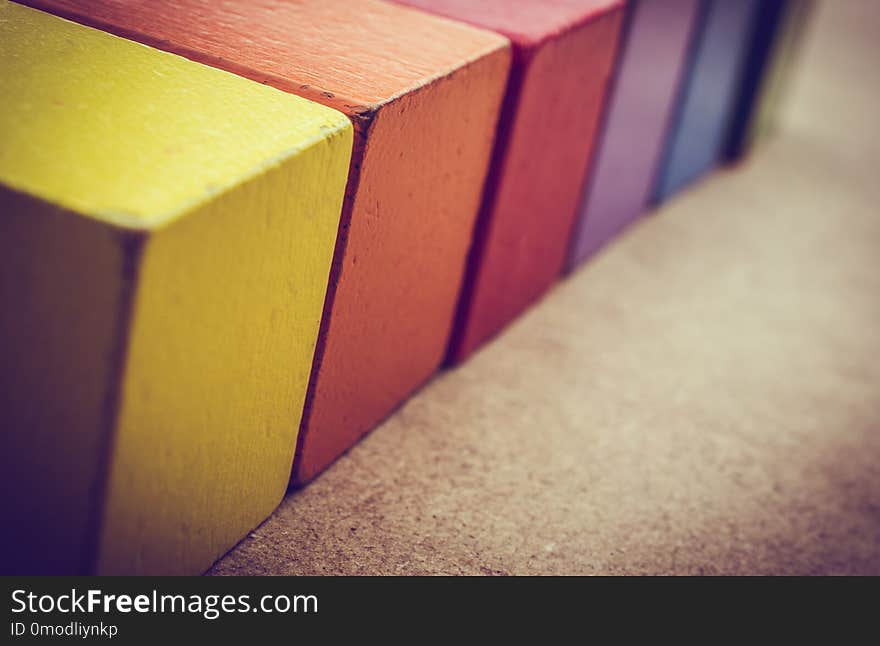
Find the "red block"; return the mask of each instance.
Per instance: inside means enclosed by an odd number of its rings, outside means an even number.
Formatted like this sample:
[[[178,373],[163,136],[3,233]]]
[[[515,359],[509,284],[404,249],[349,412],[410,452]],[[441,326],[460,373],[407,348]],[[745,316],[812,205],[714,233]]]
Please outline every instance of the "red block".
[[[403,4],[496,31],[510,38],[514,46],[514,62],[490,170],[450,349],[450,361],[455,364],[500,330],[553,284],[565,264],[582,188],[597,131],[601,110],[610,82],[624,11],[624,0],[432,0],[394,0]]]

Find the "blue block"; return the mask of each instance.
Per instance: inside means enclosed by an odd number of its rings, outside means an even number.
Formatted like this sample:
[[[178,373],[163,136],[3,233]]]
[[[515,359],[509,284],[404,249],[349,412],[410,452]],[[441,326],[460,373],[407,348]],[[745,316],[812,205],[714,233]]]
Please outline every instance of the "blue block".
[[[710,171],[723,159],[742,86],[745,63],[749,54],[760,0],[705,0],[701,22],[695,38],[688,76],[683,86],[678,112],[671,128],[655,192],[655,202],[660,202]]]

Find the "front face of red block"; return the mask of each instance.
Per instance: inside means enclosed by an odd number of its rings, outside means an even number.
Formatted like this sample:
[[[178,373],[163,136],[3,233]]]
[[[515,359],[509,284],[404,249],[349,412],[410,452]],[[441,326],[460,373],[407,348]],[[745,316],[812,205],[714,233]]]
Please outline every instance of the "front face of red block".
[[[451,347],[451,361],[461,361],[532,303],[554,283],[564,265],[582,188],[612,70],[623,14],[618,8],[541,44],[527,60],[519,59],[508,92],[503,119],[507,120],[500,132],[462,301],[458,328]]]

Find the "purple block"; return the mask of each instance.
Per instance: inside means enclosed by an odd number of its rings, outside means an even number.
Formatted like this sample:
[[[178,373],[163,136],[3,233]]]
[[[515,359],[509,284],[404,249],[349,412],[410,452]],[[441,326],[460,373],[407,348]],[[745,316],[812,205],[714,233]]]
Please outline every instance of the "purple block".
[[[628,33],[622,50],[614,88],[606,108],[604,131],[586,182],[579,220],[569,260],[570,269],[597,250],[624,227],[642,213],[651,196],[656,173],[689,51],[691,38],[700,10],[700,0],[638,0],[631,4]]]

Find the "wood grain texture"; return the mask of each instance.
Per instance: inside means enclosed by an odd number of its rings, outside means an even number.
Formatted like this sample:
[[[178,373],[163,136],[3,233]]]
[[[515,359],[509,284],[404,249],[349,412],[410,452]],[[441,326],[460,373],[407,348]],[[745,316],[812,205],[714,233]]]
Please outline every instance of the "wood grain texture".
[[[625,39],[617,65],[614,86],[606,106],[602,131],[585,186],[576,233],[573,240],[569,265],[573,267],[595,252],[643,212],[650,198],[660,157],[686,63],[700,5],[699,0],[638,0],[629,4]]]
[[[115,0],[40,0],[29,3],[325,103],[346,112],[355,124],[356,136],[347,193],[293,476],[297,484],[309,480],[396,407],[438,369],[446,349],[490,155],[510,61],[510,46],[504,37],[406,8],[372,0],[306,0],[302,2],[266,0],[244,3],[185,0],[154,2]]]
[[[495,30],[511,38],[515,49],[514,64],[505,100],[503,119],[493,156],[492,169],[477,230],[449,354],[451,363],[462,361],[544,293],[556,281],[566,262],[578,203],[611,74],[623,16],[623,3],[610,0],[559,0],[547,3],[493,1],[474,3],[463,0],[397,0],[402,3]]]
[[[728,140],[736,105],[741,89],[741,82],[754,28],[756,13],[760,7],[760,0],[703,0],[704,4],[700,30],[696,37],[693,56],[677,114],[667,142],[653,200],[662,201],[704,175],[722,161]]]
[[[352,143],[351,123],[339,112],[268,87],[21,6],[2,2],[0,11],[0,229],[0,339],[0,408],[3,412],[3,510],[8,522],[2,553],[3,572],[195,574],[203,570],[272,511],[286,489],[336,237]]]

